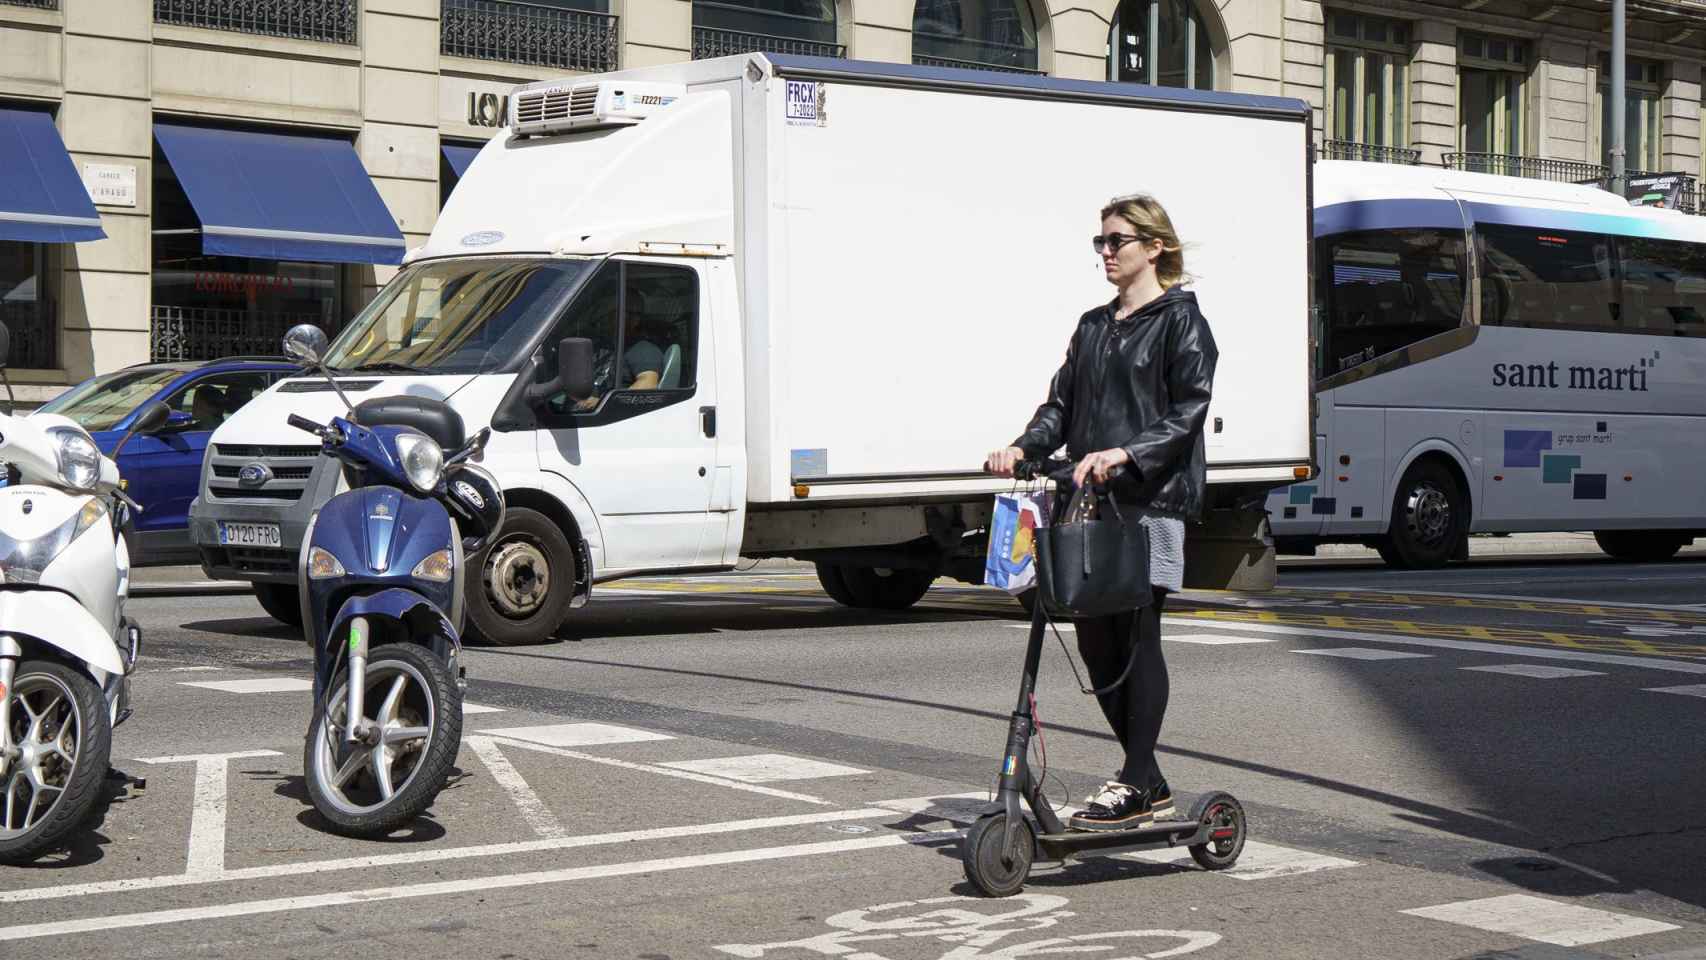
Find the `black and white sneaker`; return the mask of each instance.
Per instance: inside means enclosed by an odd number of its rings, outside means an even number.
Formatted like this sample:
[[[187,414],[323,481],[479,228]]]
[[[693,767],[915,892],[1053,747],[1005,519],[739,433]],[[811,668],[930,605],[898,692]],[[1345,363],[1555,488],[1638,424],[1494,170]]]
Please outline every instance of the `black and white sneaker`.
[[[1102,789],[1088,799],[1084,809],[1070,818],[1069,825],[1072,829],[1090,831],[1114,831],[1131,829],[1153,823],[1154,816],[1148,791],[1141,791],[1127,784],[1110,781],[1103,785]]]

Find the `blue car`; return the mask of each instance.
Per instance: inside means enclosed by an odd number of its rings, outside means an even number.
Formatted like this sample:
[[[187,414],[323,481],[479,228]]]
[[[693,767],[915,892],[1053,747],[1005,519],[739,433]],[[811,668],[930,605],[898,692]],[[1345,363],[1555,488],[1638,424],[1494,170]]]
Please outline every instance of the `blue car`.
[[[87,429],[102,452],[110,454],[143,406],[153,399],[163,401],[171,410],[166,427],[156,434],[134,437],[116,461],[128,493],[146,509],[135,518],[135,534],[128,539],[132,565],[144,566],[198,562],[197,552],[188,537],[187,512],[197,490],[209,436],[230,415],[281,378],[299,374],[301,367],[283,358],[232,358],[208,362],[158,363],[137,365],[87,380],[41,407],[41,411],[66,415]]]

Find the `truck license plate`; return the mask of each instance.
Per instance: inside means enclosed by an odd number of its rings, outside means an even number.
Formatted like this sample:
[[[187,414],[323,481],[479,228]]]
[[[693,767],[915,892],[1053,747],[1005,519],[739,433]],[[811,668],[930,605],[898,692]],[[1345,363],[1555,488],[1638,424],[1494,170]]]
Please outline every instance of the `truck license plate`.
[[[273,524],[221,523],[219,529],[221,545],[283,548],[279,525]]]

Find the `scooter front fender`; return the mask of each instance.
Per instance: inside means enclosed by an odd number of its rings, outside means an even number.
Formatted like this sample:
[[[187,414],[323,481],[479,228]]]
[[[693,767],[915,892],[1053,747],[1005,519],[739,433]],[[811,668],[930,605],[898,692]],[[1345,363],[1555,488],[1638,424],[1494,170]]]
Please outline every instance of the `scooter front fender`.
[[[94,616],[66,592],[44,589],[0,589],[0,632],[33,640],[57,649],[105,674],[122,675],[125,670],[114,637],[99,624]]]
[[[336,645],[347,632],[349,621],[355,617],[381,618],[402,623],[410,627],[412,640],[426,646],[447,663],[453,662],[460,650],[459,638],[449,619],[439,607],[421,594],[402,588],[392,588],[348,598],[334,616],[324,645],[328,654],[336,654]],[[327,656],[325,662],[328,671],[336,660],[336,656]]]

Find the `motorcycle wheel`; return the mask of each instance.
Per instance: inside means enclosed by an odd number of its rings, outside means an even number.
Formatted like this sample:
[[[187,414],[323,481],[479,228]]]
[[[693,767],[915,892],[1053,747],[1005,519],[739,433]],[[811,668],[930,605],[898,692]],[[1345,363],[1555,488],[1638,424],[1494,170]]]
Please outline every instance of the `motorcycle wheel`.
[[[0,863],[24,864],[62,846],[70,834],[83,825],[98,801],[109,763],[111,736],[109,716],[102,692],[90,677],[68,665],[54,661],[22,660],[15,671],[12,689],[4,693],[10,699],[11,742],[22,749],[0,779]]]
[[[373,742],[345,743],[347,667],[334,678],[328,701],[314,712],[305,746],[304,773],[310,800],[336,833],[355,837],[372,837],[390,833],[414,820],[429,807],[446,782],[459,748],[462,720],[461,694],[446,665],[427,649],[408,643],[394,643],[374,648],[367,664],[363,713],[378,729]]]

